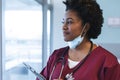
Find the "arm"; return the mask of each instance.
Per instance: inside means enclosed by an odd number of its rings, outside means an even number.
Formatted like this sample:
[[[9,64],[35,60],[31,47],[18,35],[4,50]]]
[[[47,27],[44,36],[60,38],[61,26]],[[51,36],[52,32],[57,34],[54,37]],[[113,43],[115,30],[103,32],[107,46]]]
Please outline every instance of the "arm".
[[[120,80],[120,64],[116,64],[116,65],[110,68],[105,69],[105,80]]]

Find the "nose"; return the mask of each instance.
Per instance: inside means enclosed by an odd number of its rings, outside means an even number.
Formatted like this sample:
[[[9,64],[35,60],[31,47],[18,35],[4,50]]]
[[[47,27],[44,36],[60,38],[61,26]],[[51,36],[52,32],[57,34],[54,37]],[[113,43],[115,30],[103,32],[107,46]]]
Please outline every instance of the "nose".
[[[68,28],[66,24],[67,23],[63,23],[62,29],[65,30],[69,29]]]

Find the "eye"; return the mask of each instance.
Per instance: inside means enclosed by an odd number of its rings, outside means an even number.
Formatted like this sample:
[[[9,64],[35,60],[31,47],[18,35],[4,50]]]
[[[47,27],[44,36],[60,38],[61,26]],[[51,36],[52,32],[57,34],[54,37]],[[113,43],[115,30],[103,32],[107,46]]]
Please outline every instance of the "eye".
[[[66,22],[68,26],[69,25],[70,25],[74,22],[71,20],[69,20]]]
[[[66,22],[64,21],[60,22],[63,24]]]
[[[66,20],[64,20],[63,19],[62,24],[70,25],[74,22],[70,19]]]
[[[61,22],[63,25],[65,22],[64,18]]]

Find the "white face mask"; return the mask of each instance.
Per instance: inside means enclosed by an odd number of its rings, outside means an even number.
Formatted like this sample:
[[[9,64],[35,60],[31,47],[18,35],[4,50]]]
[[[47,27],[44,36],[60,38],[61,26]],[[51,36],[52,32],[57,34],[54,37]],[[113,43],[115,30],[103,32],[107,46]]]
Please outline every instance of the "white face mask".
[[[68,42],[69,47],[72,49],[76,48],[82,41],[83,39],[83,37],[79,36],[73,40]]]
[[[81,35],[79,36],[73,40],[71,41],[69,41],[67,42],[70,48],[73,49],[74,49],[82,42],[83,38]],[[85,25],[81,33],[83,33],[84,30],[86,26],[86,23]]]

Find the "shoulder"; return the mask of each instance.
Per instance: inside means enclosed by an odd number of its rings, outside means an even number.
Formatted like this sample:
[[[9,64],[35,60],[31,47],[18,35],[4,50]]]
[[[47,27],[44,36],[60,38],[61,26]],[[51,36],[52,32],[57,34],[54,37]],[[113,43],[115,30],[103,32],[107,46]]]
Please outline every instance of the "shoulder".
[[[64,47],[57,49],[56,48],[53,52],[54,55],[54,52],[58,52],[58,53],[63,51],[67,48],[69,47],[67,46],[65,47]]]
[[[96,53],[100,56],[102,57],[100,58],[104,60],[104,66],[111,67],[119,63],[118,62],[118,61],[116,56],[112,53],[106,49],[101,46],[99,46],[95,49],[95,53]]]
[[[116,57],[113,53],[106,49],[101,46],[98,46],[97,48],[100,53],[102,53],[102,55],[105,55],[107,57]]]
[[[50,57],[59,57],[70,47],[67,46],[65,47],[64,47],[54,50],[52,54],[51,53]]]

